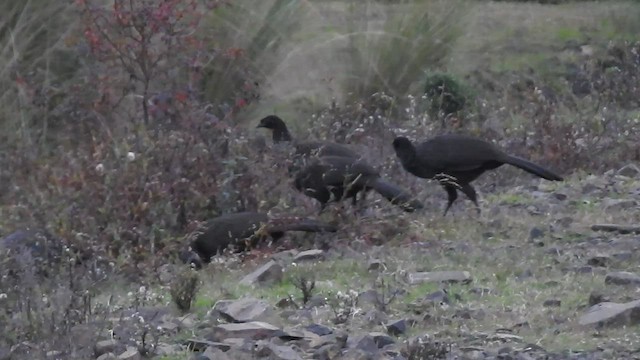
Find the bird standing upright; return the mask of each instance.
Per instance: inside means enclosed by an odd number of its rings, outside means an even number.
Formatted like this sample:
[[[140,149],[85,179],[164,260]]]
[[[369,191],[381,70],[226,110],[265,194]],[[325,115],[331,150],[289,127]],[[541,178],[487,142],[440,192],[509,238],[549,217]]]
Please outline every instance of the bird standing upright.
[[[447,134],[434,137],[416,145],[405,137],[398,137],[394,139],[393,144],[394,149],[404,169],[415,176],[422,178],[439,180],[448,195],[448,203],[443,215],[446,215],[451,206],[456,199],[458,190],[465,194],[472,201],[480,212],[476,192],[470,183],[476,179],[486,171],[495,169],[504,164],[509,164],[542,178],[553,181],[563,181],[562,177],[543,167],[525,159],[507,154],[491,143],[474,137],[456,134]]]

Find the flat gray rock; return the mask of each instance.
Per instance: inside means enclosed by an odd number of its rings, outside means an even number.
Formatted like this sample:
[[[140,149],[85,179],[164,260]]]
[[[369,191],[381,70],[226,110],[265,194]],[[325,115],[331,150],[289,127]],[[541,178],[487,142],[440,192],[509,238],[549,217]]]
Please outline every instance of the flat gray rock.
[[[303,360],[300,356],[291,346],[283,345],[277,345],[267,341],[260,341],[256,344],[257,346],[257,355],[263,357],[267,357],[274,360]]]
[[[223,351],[218,348],[214,347],[208,347],[205,351],[196,358],[196,360],[231,360],[231,358]]]
[[[579,325],[598,325],[619,326],[626,325],[630,326],[640,324],[640,299],[626,303],[603,302],[593,306],[579,319]]]
[[[603,206],[606,211],[620,211],[629,209],[634,208],[638,205],[636,201],[632,199],[617,199],[607,198],[603,200]]]
[[[115,352],[118,345],[119,344],[117,340],[113,339],[108,339],[110,340],[106,340],[98,341],[94,347],[94,353],[96,357],[98,357],[102,355],[107,353],[111,353]]]
[[[617,175],[619,175],[632,178],[639,177],[640,173],[640,168],[639,168],[634,164],[628,164],[623,167],[617,171]]]
[[[355,349],[363,351],[370,354],[378,352],[378,345],[375,340],[374,337],[367,334],[362,335],[349,336],[347,340],[347,347],[350,349]]]
[[[126,350],[126,351],[118,356],[117,359],[122,360],[141,360],[142,358],[139,352],[136,348],[130,347]]]
[[[607,274],[605,278],[605,284],[626,285],[640,285],[640,275],[634,273],[621,271],[622,272],[612,272]]]
[[[96,360],[116,360],[119,358],[113,353],[105,353],[96,358]]]
[[[614,224],[595,224],[591,226],[592,231],[596,231],[617,232],[621,234],[629,234],[631,233],[640,234],[640,226],[634,226]]]
[[[270,304],[263,300],[252,298],[243,298],[238,300],[219,300],[213,307],[213,312],[219,314],[225,321],[240,323],[260,320],[264,320],[268,315],[272,314],[274,310]]]
[[[303,251],[299,253],[294,257],[293,261],[296,262],[310,261],[317,260],[324,260],[326,256],[326,254],[323,250],[317,249],[311,249],[313,250],[309,250]]]
[[[415,285],[427,282],[434,282],[457,283],[467,283],[471,282],[472,278],[470,272],[466,271],[435,271],[433,272],[422,272],[410,273],[406,275],[407,282],[411,285]]]
[[[252,285],[260,283],[268,283],[278,281],[282,279],[283,275],[283,267],[279,264],[272,260],[271,260],[243,278],[240,282],[240,284],[247,285]]]
[[[216,340],[220,340],[228,338],[237,338],[258,340],[263,339],[267,339],[277,335],[282,332],[279,328],[270,324],[264,322],[252,321],[254,322],[221,324],[213,328],[211,337]]]
[[[228,351],[232,345],[226,343],[210,341],[202,339],[189,339],[181,343],[189,350],[195,352],[201,352],[207,349],[214,348],[219,349],[222,351]]]

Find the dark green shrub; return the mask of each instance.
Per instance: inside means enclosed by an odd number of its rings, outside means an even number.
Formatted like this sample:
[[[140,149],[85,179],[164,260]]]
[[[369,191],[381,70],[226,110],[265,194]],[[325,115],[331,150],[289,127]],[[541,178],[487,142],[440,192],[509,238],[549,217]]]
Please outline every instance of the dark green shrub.
[[[428,75],[425,84],[424,92],[429,98],[431,102],[431,111],[436,112],[441,112],[445,115],[456,113],[464,108],[467,103],[469,95],[468,91],[465,86],[451,75],[444,73],[434,73]]]

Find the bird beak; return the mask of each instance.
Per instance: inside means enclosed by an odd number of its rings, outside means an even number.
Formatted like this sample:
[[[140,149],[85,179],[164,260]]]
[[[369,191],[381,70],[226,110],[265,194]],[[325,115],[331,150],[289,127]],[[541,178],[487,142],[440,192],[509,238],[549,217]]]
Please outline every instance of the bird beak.
[[[259,124],[258,124],[256,128],[264,128],[265,126],[261,123]]]

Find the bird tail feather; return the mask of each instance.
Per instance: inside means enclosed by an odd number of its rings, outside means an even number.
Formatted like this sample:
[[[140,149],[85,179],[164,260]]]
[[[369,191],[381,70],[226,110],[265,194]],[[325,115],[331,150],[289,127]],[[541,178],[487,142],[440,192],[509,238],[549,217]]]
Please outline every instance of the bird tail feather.
[[[396,185],[385,181],[381,179],[377,179],[374,183],[370,185],[373,189],[392,203],[392,204],[400,206],[405,212],[412,212],[418,209],[422,209],[424,207],[421,202],[414,198],[413,194],[412,194]]]
[[[508,156],[504,162],[517,167],[532,174],[551,181],[563,181],[562,177],[547,169],[541,166],[527,160],[514,156]]]

